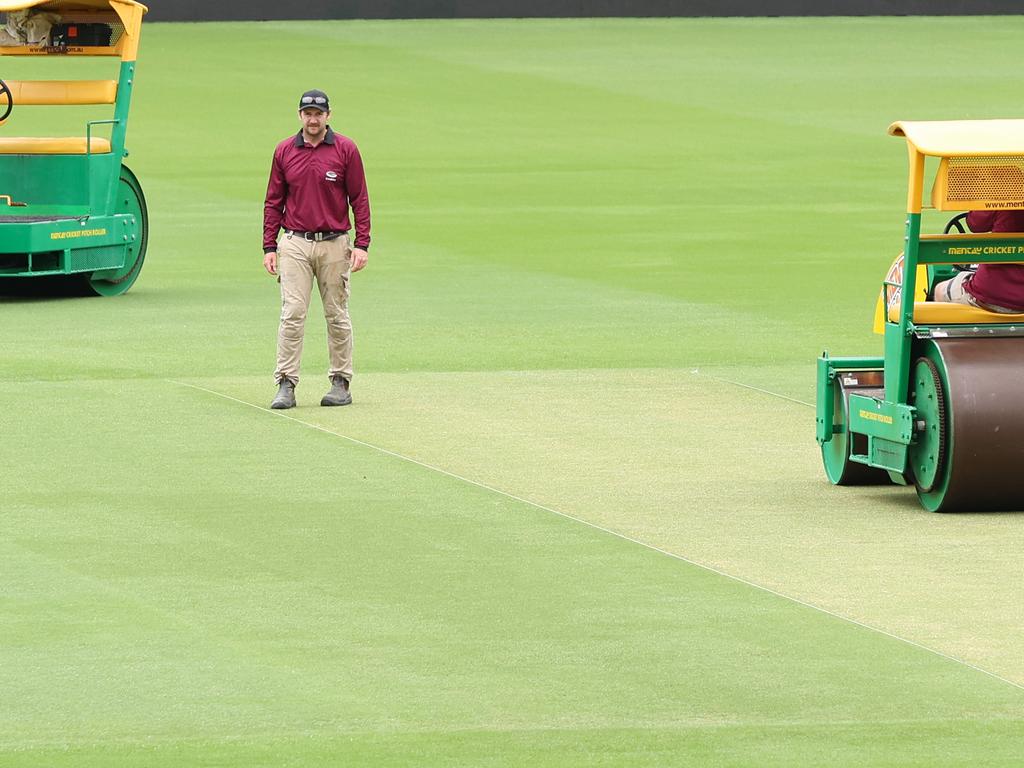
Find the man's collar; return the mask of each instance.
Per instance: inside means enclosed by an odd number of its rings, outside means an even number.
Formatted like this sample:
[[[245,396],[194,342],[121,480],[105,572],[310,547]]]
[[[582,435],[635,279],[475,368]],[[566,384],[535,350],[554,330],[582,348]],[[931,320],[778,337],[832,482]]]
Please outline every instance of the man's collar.
[[[335,135],[330,126],[327,126],[325,133],[324,138],[322,143],[333,145],[335,142]],[[306,143],[303,135],[303,131],[300,129],[295,138],[294,145],[299,148],[304,147]]]

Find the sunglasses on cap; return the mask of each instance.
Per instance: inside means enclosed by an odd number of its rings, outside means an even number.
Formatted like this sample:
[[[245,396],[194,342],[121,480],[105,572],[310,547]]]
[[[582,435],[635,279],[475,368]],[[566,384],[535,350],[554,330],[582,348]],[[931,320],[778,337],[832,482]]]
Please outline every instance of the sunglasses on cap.
[[[327,104],[328,100],[327,98],[319,96],[304,96],[301,100],[301,104],[306,105],[323,105]]]

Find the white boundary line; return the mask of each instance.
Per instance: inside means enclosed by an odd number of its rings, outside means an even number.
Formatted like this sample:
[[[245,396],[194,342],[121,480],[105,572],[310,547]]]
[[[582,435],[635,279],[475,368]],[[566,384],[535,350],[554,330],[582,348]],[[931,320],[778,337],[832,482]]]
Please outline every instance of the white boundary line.
[[[866,630],[889,638],[955,663],[1020,690],[1024,691],[1024,685],[951,655],[909,639],[792,596],[672,552],[587,520],[510,493],[497,488],[390,450],[298,419],[281,410],[271,410],[224,393],[194,384],[171,379],[165,379],[170,383],[200,391],[232,402],[282,418],[310,429],[324,433],[428,470],[534,508],[575,522],[630,543],[793,603]],[[800,401],[763,390],[740,384],[737,385],[806,405]]]
[[[812,408],[816,408],[814,404],[754,386],[702,372],[700,369],[693,369],[692,373],[721,383],[725,383],[784,400]]]

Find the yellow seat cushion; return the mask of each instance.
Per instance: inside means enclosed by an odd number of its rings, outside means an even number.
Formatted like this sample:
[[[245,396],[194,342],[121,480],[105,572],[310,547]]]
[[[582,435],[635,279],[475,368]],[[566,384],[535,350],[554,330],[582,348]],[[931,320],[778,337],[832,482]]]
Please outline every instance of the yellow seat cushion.
[[[965,304],[932,301],[924,302],[914,302],[913,323],[920,325],[978,324],[1024,324],[1024,313],[1012,314],[995,313]],[[895,306],[889,309],[889,320],[896,323],[899,319],[899,307]]]
[[[82,81],[25,81],[11,80],[6,82],[13,95],[13,101],[16,106],[29,105],[69,105],[114,104],[116,100],[118,81],[110,80]]]
[[[57,138],[35,137],[0,137],[0,154],[87,154],[86,137],[67,137]],[[110,140],[104,138],[92,137],[90,150],[94,154],[105,154],[111,152]]]

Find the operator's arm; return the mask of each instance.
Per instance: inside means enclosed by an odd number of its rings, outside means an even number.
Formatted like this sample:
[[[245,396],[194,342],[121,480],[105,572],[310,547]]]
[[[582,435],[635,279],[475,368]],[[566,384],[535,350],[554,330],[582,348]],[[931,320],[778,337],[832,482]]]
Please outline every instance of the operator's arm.
[[[277,260],[277,238],[282,224],[287,190],[280,148],[274,152],[265,200],[264,211],[264,231],[263,244],[265,269],[272,275],[276,274]]]
[[[989,232],[993,230],[996,215],[996,211],[979,211],[968,212],[967,221],[968,228],[974,233]]]

